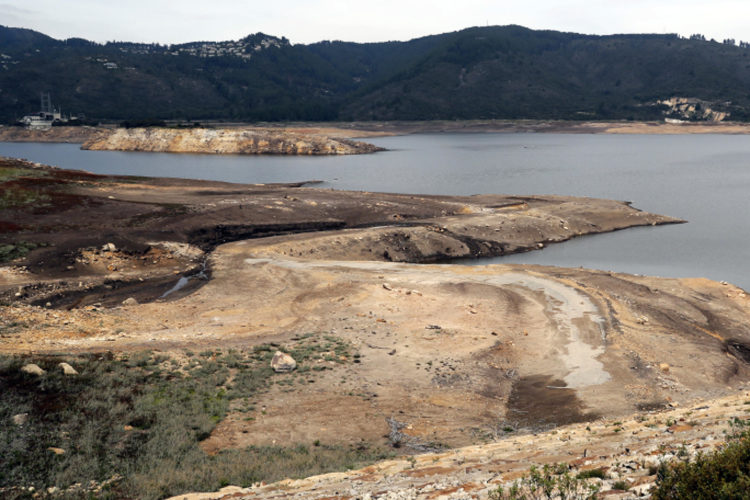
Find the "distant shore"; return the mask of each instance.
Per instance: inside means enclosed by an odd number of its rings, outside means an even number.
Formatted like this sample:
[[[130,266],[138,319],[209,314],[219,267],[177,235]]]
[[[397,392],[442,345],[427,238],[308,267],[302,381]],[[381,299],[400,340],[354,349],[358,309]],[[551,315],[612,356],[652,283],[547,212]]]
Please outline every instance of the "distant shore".
[[[245,123],[205,122],[206,128],[219,129],[240,129],[255,132],[283,131],[283,133],[298,136],[324,136],[335,139],[348,138],[357,138],[434,133],[548,133],[571,134],[715,134],[740,135],[750,134],[750,123],[732,122],[696,122],[676,123],[615,121],[611,122],[539,120],[437,120],[430,121],[344,122],[310,123],[306,122],[249,124]],[[107,136],[115,130],[112,126],[84,127],[55,127],[45,130],[33,130],[12,126],[0,126],[0,142],[17,142],[84,143]]]

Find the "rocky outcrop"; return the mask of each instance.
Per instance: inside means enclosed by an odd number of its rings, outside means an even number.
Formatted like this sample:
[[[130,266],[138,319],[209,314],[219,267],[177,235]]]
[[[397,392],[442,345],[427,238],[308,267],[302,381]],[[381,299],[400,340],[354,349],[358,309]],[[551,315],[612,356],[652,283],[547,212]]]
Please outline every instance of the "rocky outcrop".
[[[271,366],[274,371],[278,373],[285,373],[293,371],[297,365],[295,360],[289,355],[278,350],[274,355],[271,362]]]
[[[321,134],[294,132],[282,129],[210,129],[204,128],[182,129],[152,128],[135,128],[131,129],[116,129],[107,134],[95,137],[83,144],[82,149],[93,150],[142,151],[151,152],[234,154],[319,155],[337,155],[371,153],[382,149],[370,144],[341,138],[333,138]]]

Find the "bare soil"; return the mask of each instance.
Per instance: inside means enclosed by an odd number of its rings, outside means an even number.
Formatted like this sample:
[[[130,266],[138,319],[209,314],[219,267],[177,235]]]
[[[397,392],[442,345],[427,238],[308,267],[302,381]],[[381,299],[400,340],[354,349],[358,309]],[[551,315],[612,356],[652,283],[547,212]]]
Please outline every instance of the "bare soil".
[[[329,335],[351,344],[351,358],[325,364],[313,379],[300,372],[289,387],[278,386],[258,396],[251,414],[235,407],[202,445],[209,454],[231,447],[352,442],[389,443],[411,453],[492,442],[510,430],[520,436],[571,423],[616,417],[734,394],[750,380],[750,297],[740,288],[699,278],[665,279],[579,269],[513,265],[471,266],[440,264],[451,259],[526,251],[584,234],[683,221],[636,210],[623,202],[568,197],[487,195],[464,197],[342,192],[294,185],[233,185],[224,183],[103,176],[54,169],[5,159],[5,192],[23,193],[0,212],[0,244],[45,243],[24,258],[0,266],[0,353],[160,350],[178,356],[186,349],[248,349],[270,341],[282,347],[299,334]],[[441,461],[458,455],[442,454],[435,459],[443,472],[422,470],[418,477],[456,472]],[[164,296],[185,275],[196,275],[189,288]],[[530,446],[531,438],[522,438],[517,447]],[[121,304],[129,296],[139,303]]]

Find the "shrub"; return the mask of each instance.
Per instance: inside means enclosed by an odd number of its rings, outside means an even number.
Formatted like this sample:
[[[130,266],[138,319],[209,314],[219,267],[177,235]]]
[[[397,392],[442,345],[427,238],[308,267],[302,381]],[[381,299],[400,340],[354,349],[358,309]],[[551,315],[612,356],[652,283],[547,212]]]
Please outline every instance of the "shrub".
[[[699,454],[692,460],[685,460],[661,464],[657,472],[657,483],[651,494],[655,500],[670,499],[703,499],[728,498],[747,498],[750,491],[750,435],[748,422],[735,419],[732,423],[733,429],[726,444],[720,449],[710,454]]]
[[[531,467],[528,475],[513,483],[507,490],[500,486],[489,494],[489,499],[494,500],[559,499],[595,499],[600,489],[599,485],[590,483],[586,479],[579,476],[571,476],[565,464],[555,464],[551,466],[545,464],[540,471],[535,465]]]

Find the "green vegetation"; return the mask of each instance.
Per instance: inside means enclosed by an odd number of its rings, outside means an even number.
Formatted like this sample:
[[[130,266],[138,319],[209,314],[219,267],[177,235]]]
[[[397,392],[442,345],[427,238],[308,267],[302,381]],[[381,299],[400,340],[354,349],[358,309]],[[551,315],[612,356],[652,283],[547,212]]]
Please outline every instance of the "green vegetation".
[[[596,469],[585,470],[576,475],[580,479],[587,479],[594,478],[605,479],[605,471],[601,468],[594,468]]]
[[[253,121],[336,120],[520,119],[663,119],[670,111],[657,101],[677,96],[702,99],[691,113],[696,120],[706,102],[717,111],[730,111],[732,120],[750,120],[750,45],[707,41],[702,37],[682,38],[674,34],[593,36],[551,31],[534,31],[516,25],[472,28],[408,41],[364,44],[325,41],[309,45],[290,45],[288,41],[259,33],[240,40],[240,53],[203,57],[189,54],[198,44],[169,46],[122,43],[99,44],[80,40],[59,41],[33,31],[0,27],[0,44],[12,62],[0,75],[0,120],[10,122],[39,108],[39,92],[52,92],[56,104],[75,113],[83,113],[90,119],[125,120],[127,124],[182,120],[228,119]]]
[[[50,201],[50,196],[40,190],[8,187],[0,195],[0,210],[9,209],[17,207],[29,205],[38,206],[44,206]]]
[[[36,243],[23,241],[18,241],[10,244],[4,244],[0,243],[0,263],[7,262],[23,257],[26,255],[32,250],[45,245]]]
[[[657,472],[657,483],[651,497],[656,500],[677,499],[688,499],[705,500],[718,498],[729,499],[747,498],[750,491],[750,422],[736,419],[732,421],[733,431],[729,434],[727,444],[715,452],[707,454],[700,454],[692,460],[685,460],[661,464]]]
[[[88,484],[92,480],[107,487],[96,496],[119,498],[161,498],[189,491],[215,490],[229,484],[246,486],[259,481],[271,481],[357,467],[390,455],[388,450],[363,444],[355,446],[330,446],[317,442],[314,446],[258,447],[224,451],[210,457],[198,446],[233,407],[245,412],[254,412],[253,399],[274,384],[312,376],[311,365],[327,364],[322,357],[334,352],[348,353],[348,344],[336,338],[309,335],[296,340],[287,351],[297,358],[300,373],[275,374],[268,365],[276,346],[263,345],[251,351],[207,351],[196,355],[173,358],[148,352],[115,357],[110,353],[76,357],[0,357],[0,476],[0,488],[35,486],[37,490],[55,486],[64,490],[76,483]],[[19,368],[32,361],[47,371],[41,377],[24,373]],[[64,360],[74,366],[80,375],[64,376],[58,364]],[[3,495],[22,499],[28,492],[7,489]]]
[[[46,171],[27,168],[23,168],[7,166],[0,166],[0,182],[10,181],[22,177],[41,177],[47,175]]]
[[[566,464],[555,464],[551,465],[544,465],[541,470],[535,466],[531,467],[528,475],[514,483],[507,490],[500,486],[488,496],[492,500],[560,499],[595,499],[599,491],[599,486],[588,482],[585,477],[570,475]]]
[[[620,490],[625,491],[629,490],[630,486],[627,482],[622,480],[618,480],[613,483],[612,488],[615,490]]]

